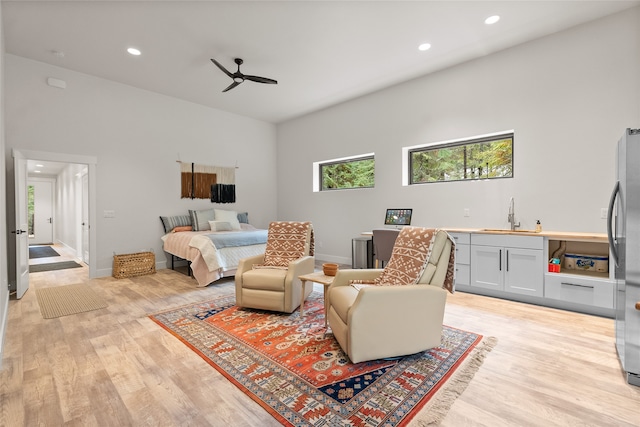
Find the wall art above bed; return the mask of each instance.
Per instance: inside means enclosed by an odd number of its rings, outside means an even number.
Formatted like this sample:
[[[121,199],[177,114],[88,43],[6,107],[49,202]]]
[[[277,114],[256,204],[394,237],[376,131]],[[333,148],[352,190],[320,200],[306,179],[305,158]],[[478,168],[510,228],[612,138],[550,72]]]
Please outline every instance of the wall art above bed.
[[[202,199],[210,199],[212,203],[235,203],[236,199],[235,186],[235,167],[229,167],[210,166],[179,162],[181,166],[181,198]]]

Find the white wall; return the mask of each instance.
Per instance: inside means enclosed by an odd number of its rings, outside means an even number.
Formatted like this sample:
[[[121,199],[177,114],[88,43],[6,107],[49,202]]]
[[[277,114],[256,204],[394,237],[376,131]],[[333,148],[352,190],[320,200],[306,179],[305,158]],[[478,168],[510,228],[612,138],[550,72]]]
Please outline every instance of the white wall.
[[[414,208],[414,226],[494,228],[506,226],[509,196],[515,196],[517,217],[523,228],[532,229],[539,218],[545,230],[606,232],[606,223],[600,216],[601,208],[606,207],[613,184],[615,145],[626,127],[640,127],[640,7],[430,75],[278,125],[278,212],[281,219],[304,219],[313,221],[317,239],[317,257],[328,260],[351,262],[351,238],[363,231],[382,226],[385,208]],[[514,156],[514,178],[489,181],[438,183],[408,187],[401,186],[401,147],[479,135],[510,129],[515,129]],[[376,183],[373,189],[312,193],[312,162],[375,151],[376,163]],[[470,217],[463,217],[464,208],[470,209]]]
[[[96,158],[97,225],[97,254],[90,254],[97,264],[98,276],[111,274],[113,253],[127,253],[151,248],[155,251],[157,263],[166,261],[160,239],[163,232],[159,215],[186,214],[188,209],[204,209],[212,207],[249,212],[250,221],[258,227],[266,227],[269,221],[276,219],[276,134],[274,125],[213,109],[12,55],[6,55],[6,142],[5,155],[14,149],[92,156]],[[212,204],[209,200],[180,200],[180,177],[178,160],[216,166],[238,166],[236,173],[237,200],[235,204]],[[47,86],[46,81],[49,76],[67,81],[65,90]],[[115,210],[116,218],[103,218],[104,210]],[[7,201],[12,204],[12,192]]]
[[[7,321],[9,296],[7,266],[7,256],[0,256],[0,366],[1,368],[3,357],[4,343]],[[4,45],[4,33],[2,23],[2,14],[0,9],[0,165],[5,164],[5,91],[4,54],[5,50]],[[4,173],[0,173],[0,212],[6,212],[6,181]],[[6,253],[7,247],[7,221],[0,221],[0,253]]]

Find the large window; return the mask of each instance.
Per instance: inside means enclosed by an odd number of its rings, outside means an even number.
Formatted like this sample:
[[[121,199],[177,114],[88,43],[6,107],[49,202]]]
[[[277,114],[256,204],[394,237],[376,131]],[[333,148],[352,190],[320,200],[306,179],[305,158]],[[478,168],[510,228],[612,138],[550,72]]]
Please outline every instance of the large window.
[[[513,177],[513,132],[509,132],[442,143],[431,144],[427,146],[415,147],[408,150],[409,162],[409,184],[416,184],[438,182],[483,179],[508,178]]]
[[[374,187],[375,169],[375,161],[373,153],[364,155],[346,158],[336,159],[314,163],[314,172],[317,171],[318,175],[318,185],[314,187],[322,191],[341,189],[368,188]]]

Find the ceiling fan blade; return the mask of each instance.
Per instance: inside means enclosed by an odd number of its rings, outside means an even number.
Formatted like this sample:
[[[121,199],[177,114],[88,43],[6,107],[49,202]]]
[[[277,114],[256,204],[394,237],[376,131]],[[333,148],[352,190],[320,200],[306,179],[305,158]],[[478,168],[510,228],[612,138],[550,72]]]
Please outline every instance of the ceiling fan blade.
[[[225,89],[221,92],[226,92],[234,88],[240,84],[242,82],[237,82],[235,81],[231,84]]]
[[[277,81],[272,79],[263,77],[247,75],[244,75],[244,79],[248,80],[261,83],[272,84],[277,84]]]
[[[226,68],[214,59],[211,59],[211,61],[227,75],[231,78],[233,78],[233,74],[229,72]]]

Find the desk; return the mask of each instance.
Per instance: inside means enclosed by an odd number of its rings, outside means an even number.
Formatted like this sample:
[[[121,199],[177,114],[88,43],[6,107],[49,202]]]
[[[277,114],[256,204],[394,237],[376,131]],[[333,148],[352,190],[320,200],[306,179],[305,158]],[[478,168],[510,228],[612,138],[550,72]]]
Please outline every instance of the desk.
[[[307,281],[319,283],[324,285],[323,291],[324,297],[325,323],[325,329],[328,325],[327,313],[328,307],[327,290],[334,280],[335,276],[328,276],[321,272],[316,272],[308,274],[302,275],[298,277],[301,282],[302,294],[300,308],[300,317],[304,316],[304,299]]]

